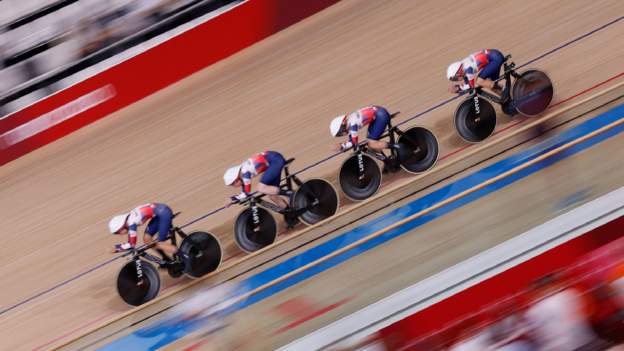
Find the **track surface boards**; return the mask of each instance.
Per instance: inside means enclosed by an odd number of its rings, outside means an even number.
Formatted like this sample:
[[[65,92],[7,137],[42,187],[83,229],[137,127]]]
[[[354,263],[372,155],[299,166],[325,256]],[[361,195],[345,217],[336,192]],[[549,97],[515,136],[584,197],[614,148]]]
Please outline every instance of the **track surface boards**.
[[[517,63],[522,63],[623,14],[624,3],[618,1],[572,2],[510,2],[494,6],[484,1],[471,5],[480,10],[469,19],[477,26],[466,25],[465,10],[453,3],[401,1],[372,2],[345,0],[323,12],[193,76],[65,138],[0,168],[0,202],[3,264],[0,273],[2,307],[9,306],[110,258],[109,250],[120,238],[105,234],[108,217],[147,201],[165,202],[183,213],[176,221],[181,224],[223,204],[232,191],[222,186],[222,172],[255,152],[272,148],[297,159],[291,167],[294,171],[329,154],[329,147],[336,142],[327,131],[330,118],[369,103],[381,104],[410,116],[448,97],[444,73],[448,63],[484,46],[512,53]],[[127,309],[115,293],[113,282],[121,263],[113,264],[0,316],[0,336],[6,349],[31,349]],[[534,64],[547,72],[555,83],[555,101],[574,94],[622,71],[624,25],[619,23]],[[411,123],[429,127],[439,138],[442,156],[465,145],[454,132],[451,116],[456,104],[448,105]],[[238,252],[231,240],[229,221],[240,209],[232,208],[193,226],[218,232],[229,256]],[[341,157],[304,174],[334,178]],[[500,116],[498,128],[504,128],[512,120]]]

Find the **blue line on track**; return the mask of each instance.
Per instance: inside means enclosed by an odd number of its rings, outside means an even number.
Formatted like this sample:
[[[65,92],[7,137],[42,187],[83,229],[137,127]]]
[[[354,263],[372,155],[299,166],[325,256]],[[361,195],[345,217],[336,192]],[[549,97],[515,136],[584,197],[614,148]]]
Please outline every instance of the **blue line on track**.
[[[440,189],[353,229],[333,239],[319,245],[244,280],[241,284],[249,291],[268,283],[296,269],[306,265],[415,213],[432,206],[542,155],[564,144],[577,139],[624,117],[624,104],[613,109],[518,153],[480,170]],[[624,125],[620,125],[584,141],[572,147],[485,187],[473,193],[433,211],[426,215],[415,219],[380,236],[324,262],[254,295],[234,306],[234,310],[243,309],[333,267],[394,238],[407,233],[420,226],[528,176],[624,131]],[[102,350],[154,350],[177,340],[193,330],[194,324],[184,324],[173,326],[169,323],[158,322],[123,337],[99,349]]]

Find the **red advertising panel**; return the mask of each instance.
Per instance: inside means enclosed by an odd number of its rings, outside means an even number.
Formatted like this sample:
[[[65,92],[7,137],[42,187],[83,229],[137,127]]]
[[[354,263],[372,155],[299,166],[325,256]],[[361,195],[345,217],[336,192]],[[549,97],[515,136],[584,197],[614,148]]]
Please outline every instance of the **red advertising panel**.
[[[249,46],[339,1],[335,0],[298,0],[295,5],[290,0],[249,0],[234,8],[149,50],[60,92],[0,120],[0,166],[22,155],[63,136],[143,98]]]
[[[615,262],[613,255],[604,254],[607,248],[610,253],[617,254],[620,261],[624,263],[624,239],[621,239],[624,233],[624,217],[620,217],[585,234],[547,251],[527,261],[473,286],[389,326],[381,330],[378,335],[384,342],[387,350],[410,349],[418,350],[423,344],[418,341],[427,340],[439,347],[439,343],[456,340],[466,329],[473,329],[480,324],[487,324],[491,319],[493,310],[516,309],[522,308],[525,298],[522,294],[538,279],[554,272],[566,270],[565,279],[570,282],[571,276],[578,277],[588,270],[604,268]],[[438,338],[425,338],[432,335]]]

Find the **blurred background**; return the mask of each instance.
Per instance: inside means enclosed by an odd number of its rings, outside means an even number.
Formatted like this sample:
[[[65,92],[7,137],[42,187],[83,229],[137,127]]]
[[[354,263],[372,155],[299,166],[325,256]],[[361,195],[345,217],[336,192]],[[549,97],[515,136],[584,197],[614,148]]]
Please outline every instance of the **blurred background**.
[[[89,76],[98,72],[97,64],[155,37],[200,17],[227,9],[243,0],[56,0],[0,0],[0,100],[0,116],[7,115]],[[83,70],[92,67],[88,73]]]
[[[416,350],[446,350],[457,351],[498,350],[510,351],[537,350],[624,350],[624,241],[620,239],[597,249],[577,259],[575,263],[560,270],[553,271],[534,280],[527,287],[500,299],[494,299],[486,306],[474,310],[472,314],[458,319],[431,334],[409,341],[404,340],[389,328],[367,342],[380,344],[377,348],[381,350],[405,349]],[[364,345],[360,345],[354,349],[364,349]],[[399,339],[401,347],[395,346]]]
[[[43,350],[67,343],[66,349],[198,350],[275,349],[303,342],[311,335],[400,292],[437,277],[445,281],[396,307],[362,322],[376,327],[367,335],[352,341],[347,333],[336,336],[331,345],[334,350],[620,350],[624,341],[624,216],[608,223],[608,232],[587,228],[582,240],[564,250],[554,244],[560,233],[572,242],[572,234],[543,230],[546,237],[515,245],[518,254],[501,255],[501,260],[476,269],[471,260],[587,203],[621,189],[624,158],[615,156],[622,147],[624,123],[593,137],[597,142],[553,155],[527,173],[500,187],[440,214],[404,224],[400,234],[386,235],[372,246],[363,243],[336,257],[336,250],[352,245],[362,236],[462,193],[477,178],[480,186],[495,176],[490,166],[523,164],[561,144],[576,142],[610,121],[623,120],[624,74],[621,70],[623,24],[624,2],[516,2],[473,2],[478,23],[489,21],[496,31],[448,26],[465,19],[465,9],[452,2],[400,0],[343,0],[275,35],[195,73],[166,88],[128,98],[138,85],[149,86],[149,80],[188,66],[199,53],[225,52],[249,33],[282,29],[296,15],[283,9],[313,7],[327,0],[84,0],[62,1],[0,0],[0,112],[6,151],[20,157],[2,167],[3,253],[0,334],[5,349]],[[384,175],[383,191],[371,202],[356,204],[341,194],[341,213],[323,226],[279,232],[279,245],[250,256],[235,244],[232,225],[240,208],[218,209],[232,192],[222,184],[223,170],[255,152],[272,148],[296,159],[294,171],[307,170],[302,176],[327,178],[336,185],[343,154],[324,163],[334,141],[326,130],[331,117],[374,102],[401,111],[400,120],[432,129],[440,143],[440,160],[431,173]],[[182,213],[177,224],[215,232],[224,249],[223,269],[201,281],[160,273],[162,284],[158,303],[134,310],[120,299],[115,281],[123,263],[111,260],[110,247],[120,239],[104,234],[109,217],[146,201],[163,201]],[[465,143],[457,134],[454,116],[458,101],[449,100],[444,73],[447,64],[478,48],[495,47],[514,54],[514,60],[546,71],[556,84],[552,109],[538,119],[498,115],[495,134],[479,146]],[[67,88],[112,66],[125,66],[127,72],[141,64],[147,66],[145,75],[120,74],[107,108],[75,112],[83,97],[101,93],[107,86],[89,92]],[[524,274],[505,275],[494,288],[475,278],[522,254],[528,257],[517,264]],[[203,37],[169,46],[178,51],[170,57],[151,47],[205,24]],[[38,110],[38,101],[53,93],[56,101],[77,90],[76,97]],[[555,251],[544,252],[546,265],[533,264],[528,254],[541,249],[551,242]],[[470,272],[454,281],[442,273],[466,262]],[[235,21],[218,13],[243,11],[255,3],[265,4]],[[28,155],[23,146],[38,148],[43,139],[59,140]],[[465,280],[473,283],[460,292],[445,293]],[[301,274],[288,277],[296,268],[317,262]],[[403,318],[383,327],[380,321],[399,316]],[[321,272],[321,259],[333,265]],[[109,112],[111,117],[86,126]],[[98,327],[113,320],[109,331]],[[26,113],[10,114],[34,104]],[[413,305],[412,316],[401,313]],[[443,310],[432,317],[430,308]],[[565,133],[579,126],[578,134]]]

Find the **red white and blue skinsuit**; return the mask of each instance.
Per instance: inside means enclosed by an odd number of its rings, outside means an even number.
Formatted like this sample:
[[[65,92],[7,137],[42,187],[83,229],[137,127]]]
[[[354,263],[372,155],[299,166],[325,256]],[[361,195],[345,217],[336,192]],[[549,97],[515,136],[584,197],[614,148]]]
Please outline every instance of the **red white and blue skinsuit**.
[[[285,164],[285,159],[281,154],[275,151],[266,151],[254,155],[246,160],[241,164],[240,173],[242,184],[242,193],[234,197],[239,200],[244,200],[251,191],[251,184],[252,178],[262,174],[260,182],[266,185],[279,187],[281,172]]]
[[[464,90],[475,87],[475,83],[477,78],[497,80],[500,75],[500,68],[504,61],[504,56],[500,51],[493,49],[486,49],[476,52],[461,60],[460,74],[462,71],[464,75],[464,84],[460,88]]]
[[[367,106],[350,113],[346,118],[346,130],[348,131],[349,139],[348,141],[341,144],[341,149],[345,150],[358,143],[358,132],[363,126],[369,125],[367,139],[378,140],[385,130],[390,120],[390,116],[388,112],[384,107],[376,106]]]
[[[137,227],[144,224],[148,221],[150,221],[146,229],[146,234],[153,236],[157,232],[159,233],[158,240],[163,241],[167,239],[169,230],[171,226],[173,214],[171,210],[167,205],[158,203],[147,203],[136,207],[129,212],[124,226],[128,228],[128,242],[126,243],[116,245],[117,251],[127,250],[135,246],[137,242]]]

